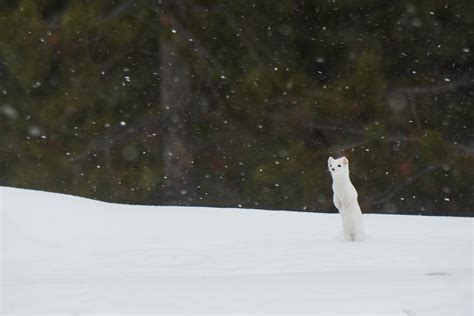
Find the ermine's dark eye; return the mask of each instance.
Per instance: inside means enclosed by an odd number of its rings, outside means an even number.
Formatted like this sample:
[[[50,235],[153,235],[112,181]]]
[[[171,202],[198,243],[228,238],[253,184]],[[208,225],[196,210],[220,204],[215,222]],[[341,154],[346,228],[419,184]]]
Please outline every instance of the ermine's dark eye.
[[[341,167],[340,163],[338,166],[339,167]]]

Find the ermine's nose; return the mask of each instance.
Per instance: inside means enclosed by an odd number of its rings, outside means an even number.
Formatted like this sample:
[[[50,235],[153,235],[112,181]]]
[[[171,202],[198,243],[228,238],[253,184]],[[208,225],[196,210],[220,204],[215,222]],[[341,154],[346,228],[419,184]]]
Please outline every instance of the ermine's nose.
[[[333,168],[330,169],[333,171],[335,171],[335,169]]]

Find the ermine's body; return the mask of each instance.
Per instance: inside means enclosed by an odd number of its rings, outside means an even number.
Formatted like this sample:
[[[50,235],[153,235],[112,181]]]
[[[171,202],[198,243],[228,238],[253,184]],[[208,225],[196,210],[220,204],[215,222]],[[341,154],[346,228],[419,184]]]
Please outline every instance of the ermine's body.
[[[362,213],[357,200],[358,195],[356,190],[350,180],[349,173],[348,161],[346,157],[344,157],[337,159],[330,157],[328,161],[328,166],[332,176],[333,182],[332,188],[334,193],[333,197],[333,201],[341,216],[342,220],[344,236],[344,241],[362,241],[365,237]]]

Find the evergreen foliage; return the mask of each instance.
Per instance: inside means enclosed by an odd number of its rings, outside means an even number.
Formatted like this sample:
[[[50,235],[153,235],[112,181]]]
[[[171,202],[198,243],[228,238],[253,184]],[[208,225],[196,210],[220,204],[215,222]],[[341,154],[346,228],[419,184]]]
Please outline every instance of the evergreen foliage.
[[[204,205],[316,211],[334,211],[326,163],[328,155],[346,155],[350,161],[353,181],[359,192],[359,200],[364,211],[373,212],[472,216],[473,148],[473,18],[474,6],[472,1],[320,1],[281,0],[277,1],[133,1],[59,1],[9,0],[0,2],[0,185],[55,191],[122,203]],[[168,137],[180,137],[193,157],[181,157],[175,153],[174,162],[188,169],[193,188],[182,189],[174,200],[164,200],[167,176],[166,155],[174,155],[166,147]],[[164,44],[171,46],[171,54],[180,60],[186,77],[165,77],[161,63]],[[173,104],[163,104],[163,93],[184,94],[183,87],[190,92],[186,113],[173,113]],[[178,124],[184,131],[178,135],[172,134],[169,124]],[[172,92],[160,89],[164,81],[181,84],[170,85]]]

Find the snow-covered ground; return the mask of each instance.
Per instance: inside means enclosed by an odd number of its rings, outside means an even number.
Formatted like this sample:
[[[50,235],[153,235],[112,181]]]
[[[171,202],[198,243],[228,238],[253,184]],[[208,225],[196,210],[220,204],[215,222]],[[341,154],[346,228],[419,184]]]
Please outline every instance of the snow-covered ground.
[[[389,215],[364,215],[369,239],[362,243],[344,243],[338,237],[341,224],[337,214],[323,214],[233,209],[131,206],[105,203],[71,196],[10,188],[0,188],[2,255],[2,278],[1,283],[2,315],[41,313],[48,315],[55,313],[79,314],[96,313],[124,314],[195,313],[208,314],[241,313],[270,313],[336,315],[473,315],[473,220],[469,218],[450,218]]]

